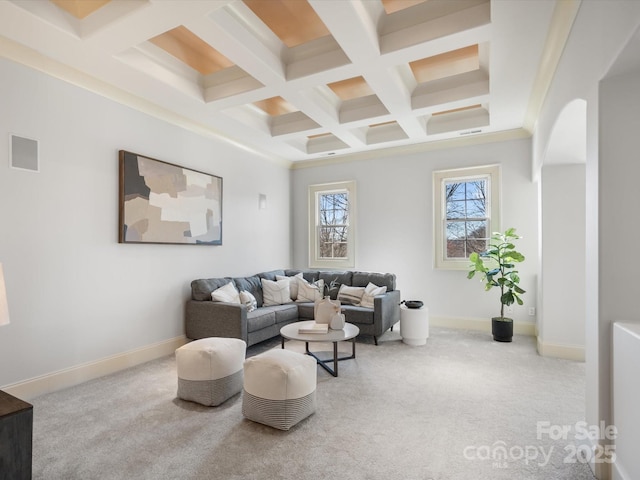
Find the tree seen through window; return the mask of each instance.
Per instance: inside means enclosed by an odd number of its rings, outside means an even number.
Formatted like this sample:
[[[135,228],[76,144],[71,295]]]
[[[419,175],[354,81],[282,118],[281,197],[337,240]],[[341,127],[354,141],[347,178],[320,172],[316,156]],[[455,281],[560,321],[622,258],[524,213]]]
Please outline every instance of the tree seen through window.
[[[348,213],[349,211],[349,201],[347,192],[341,192],[339,193],[324,193],[319,196],[319,252],[321,258],[344,258],[348,255],[347,251],[349,223]]]
[[[446,225],[446,252],[447,258],[468,258],[471,253],[485,251],[487,247],[489,223],[487,212],[488,203],[487,192],[488,182],[486,178],[464,181],[445,181]]]

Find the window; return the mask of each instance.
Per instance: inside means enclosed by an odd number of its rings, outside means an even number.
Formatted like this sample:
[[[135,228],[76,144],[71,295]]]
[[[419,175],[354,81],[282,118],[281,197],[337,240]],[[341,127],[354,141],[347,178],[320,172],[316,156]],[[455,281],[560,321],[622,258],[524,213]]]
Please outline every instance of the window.
[[[467,269],[469,264],[468,260],[470,253],[486,251],[492,231],[499,231],[499,196],[500,174],[499,165],[482,167],[434,172],[434,201],[435,267],[449,269]]]
[[[355,222],[355,182],[341,182],[331,184],[315,185],[309,186],[310,251],[310,266],[319,268],[328,267],[345,268],[354,266]]]

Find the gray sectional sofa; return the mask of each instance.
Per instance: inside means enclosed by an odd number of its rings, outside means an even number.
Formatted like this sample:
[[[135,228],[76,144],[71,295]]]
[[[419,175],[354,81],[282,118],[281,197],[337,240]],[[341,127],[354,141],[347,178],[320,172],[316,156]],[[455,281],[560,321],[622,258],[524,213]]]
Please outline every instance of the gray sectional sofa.
[[[279,305],[263,306],[262,278],[275,281],[276,275],[291,277],[302,272],[302,277],[310,283],[322,279],[327,286],[332,299],[336,298],[340,285],[359,287],[366,287],[370,282],[380,287],[386,286],[388,292],[374,297],[374,308],[369,308],[353,305],[341,305],[347,321],[358,326],[362,335],[372,336],[377,346],[377,339],[400,320],[400,292],[396,288],[396,274],[352,271],[277,270],[257,274],[249,277],[234,278],[228,277],[193,280],[191,284],[192,296],[186,303],[185,319],[186,335],[191,340],[209,337],[230,337],[243,339],[249,346],[277,336],[282,326],[295,321],[314,319],[314,302],[292,302]],[[211,301],[211,292],[231,282],[235,284],[238,291],[248,291],[255,297],[258,309],[251,311],[243,304]]]

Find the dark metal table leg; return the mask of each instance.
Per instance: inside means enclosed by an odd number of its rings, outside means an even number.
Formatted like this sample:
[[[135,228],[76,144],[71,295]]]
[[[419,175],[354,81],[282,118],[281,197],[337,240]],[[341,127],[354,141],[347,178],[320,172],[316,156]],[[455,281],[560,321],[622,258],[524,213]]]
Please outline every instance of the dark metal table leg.
[[[355,338],[351,339],[352,345],[352,352],[351,356],[343,357],[338,357],[338,342],[333,342],[333,359],[329,358],[329,359],[324,360],[320,358],[313,352],[309,351],[309,342],[305,342],[305,349],[307,354],[313,357],[322,368],[335,377],[338,377],[338,361],[352,359],[356,358],[356,353]],[[333,363],[333,370],[328,364],[332,361]]]

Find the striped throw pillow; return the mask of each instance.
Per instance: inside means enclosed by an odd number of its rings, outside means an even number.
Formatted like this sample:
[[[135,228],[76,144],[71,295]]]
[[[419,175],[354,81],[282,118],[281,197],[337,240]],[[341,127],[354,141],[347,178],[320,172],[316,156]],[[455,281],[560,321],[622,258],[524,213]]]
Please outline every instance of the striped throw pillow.
[[[359,304],[365,291],[365,287],[353,287],[345,285],[341,285],[338,294],[337,298],[342,304],[357,305]]]

